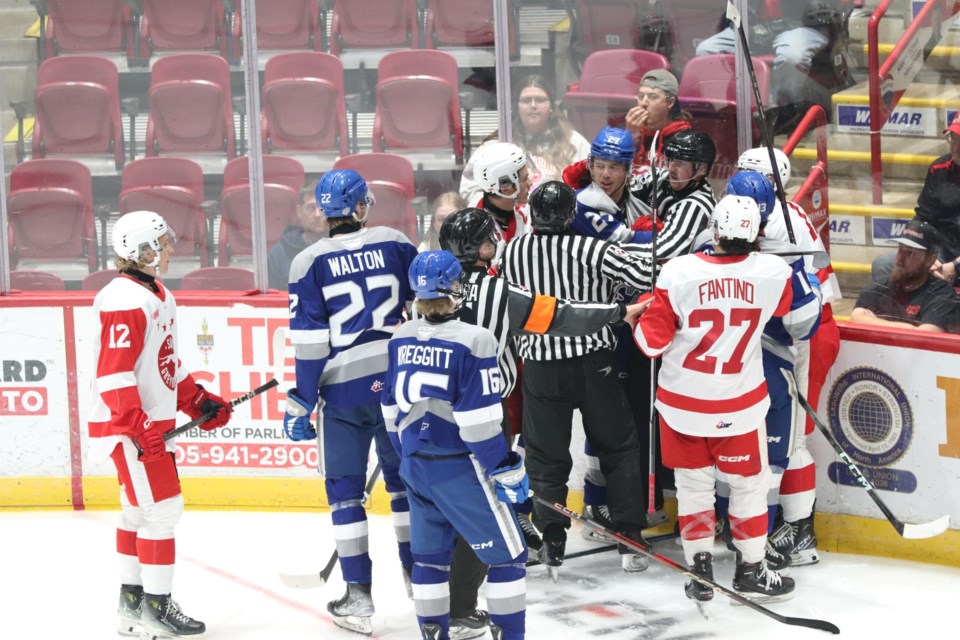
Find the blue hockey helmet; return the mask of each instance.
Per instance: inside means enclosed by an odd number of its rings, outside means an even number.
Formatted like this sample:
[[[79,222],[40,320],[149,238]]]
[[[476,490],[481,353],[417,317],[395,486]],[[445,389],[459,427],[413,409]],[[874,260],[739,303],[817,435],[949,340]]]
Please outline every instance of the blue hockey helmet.
[[[356,218],[355,213],[357,205],[361,203],[368,204],[368,191],[367,184],[357,172],[352,170],[334,170],[326,173],[318,180],[315,190],[315,197],[326,218],[331,219],[351,217]]]
[[[428,251],[418,254],[411,263],[409,270],[409,283],[419,300],[436,299],[448,296],[460,297],[460,280],[463,270],[458,259],[449,251],[439,251]]]
[[[774,187],[764,175],[756,171],[749,170],[738,172],[732,176],[725,187],[724,194],[749,197],[757,203],[760,213],[761,221],[765,222],[774,209],[776,200]]]
[[[629,164],[633,161],[635,152],[633,136],[628,130],[611,127],[604,127],[597,135],[591,144],[590,157],[594,159],[598,159]]]

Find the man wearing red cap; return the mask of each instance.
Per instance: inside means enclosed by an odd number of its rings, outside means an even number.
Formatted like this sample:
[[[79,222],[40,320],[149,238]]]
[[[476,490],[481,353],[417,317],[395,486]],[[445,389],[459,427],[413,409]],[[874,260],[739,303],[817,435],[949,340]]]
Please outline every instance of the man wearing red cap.
[[[942,265],[940,272],[944,280],[951,283],[957,280],[960,251],[960,112],[944,131],[949,145],[949,153],[937,159],[929,168],[923,188],[918,198],[916,210],[917,217],[934,226],[943,236],[940,258]]]

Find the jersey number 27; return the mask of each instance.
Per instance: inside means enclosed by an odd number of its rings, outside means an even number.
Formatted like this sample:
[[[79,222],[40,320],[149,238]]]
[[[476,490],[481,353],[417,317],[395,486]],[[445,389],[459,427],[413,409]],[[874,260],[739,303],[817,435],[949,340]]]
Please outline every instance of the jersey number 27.
[[[719,374],[737,374],[743,370],[743,356],[751,339],[758,329],[761,313],[760,308],[734,308],[729,311],[729,324],[723,310],[710,308],[693,310],[689,317],[689,327],[694,328],[709,325],[707,332],[696,346],[688,354],[684,361],[684,368],[711,375],[717,373],[718,357],[707,354],[729,327],[739,326],[745,327],[728,358],[721,364]]]

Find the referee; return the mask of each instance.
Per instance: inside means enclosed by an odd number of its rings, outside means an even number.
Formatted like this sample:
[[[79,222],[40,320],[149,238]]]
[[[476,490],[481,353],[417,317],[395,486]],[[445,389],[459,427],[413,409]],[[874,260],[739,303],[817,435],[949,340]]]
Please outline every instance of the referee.
[[[617,379],[612,353],[617,341],[610,325],[596,332],[578,337],[527,335],[520,338],[519,351],[524,360],[523,393],[524,403],[523,418],[527,468],[533,490],[547,500],[565,504],[572,461],[569,452],[574,409],[581,410],[585,432],[608,483],[608,498],[615,529],[639,542],[645,525],[643,484],[639,469],[640,453],[635,427],[626,395]],[[627,253],[613,243],[568,232],[576,211],[576,197],[571,188],[558,182],[548,182],[540,186],[529,199],[535,233],[516,238],[507,244],[501,269],[503,277],[534,292],[572,301],[602,303],[615,301],[617,289],[624,286],[642,290],[650,290],[650,263]],[[539,556],[553,572],[562,564],[569,521],[537,505],[535,519],[542,529],[544,543]],[[623,569],[637,571],[646,567],[644,558],[621,545]]]

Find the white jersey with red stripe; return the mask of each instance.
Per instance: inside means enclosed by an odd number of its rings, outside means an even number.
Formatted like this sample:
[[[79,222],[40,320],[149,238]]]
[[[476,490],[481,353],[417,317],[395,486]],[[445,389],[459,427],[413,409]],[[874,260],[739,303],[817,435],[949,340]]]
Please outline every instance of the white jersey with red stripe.
[[[826,251],[821,238],[817,232],[803,208],[793,202],[788,201],[788,208],[796,242],[794,244],[800,251]],[[804,256],[805,271],[816,275],[821,287],[821,296],[823,304],[834,302],[842,298],[838,281],[831,265],[817,270],[812,265],[812,256]],[[773,212],[769,215],[764,230],[764,236],[772,239],[790,243],[779,199],[777,200]]]
[[[142,410],[152,422],[149,428],[165,432],[174,429],[178,403],[177,385],[189,375],[180,365],[177,352],[176,303],[171,293],[158,281],[159,292],[155,293],[133,278],[120,275],[97,294],[93,304],[95,327],[94,358],[97,365],[96,376],[91,385],[92,409],[88,419],[91,457],[98,460],[107,458],[119,440],[119,433],[133,430],[138,410]],[[174,444],[170,442],[167,449],[172,451]]]
[[[768,320],[788,314],[792,302],[791,269],[781,258],[757,253],[739,256],[718,255],[710,256],[699,253],[675,258],[665,265],[654,289],[654,301],[641,317],[634,330],[636,343],[650,357],[662,356],[656,407],[672,429],[684,434],[705,437],[721,437],[738,435],[752,431],[762,424],[769,404],[761,357],[761,334]]]

